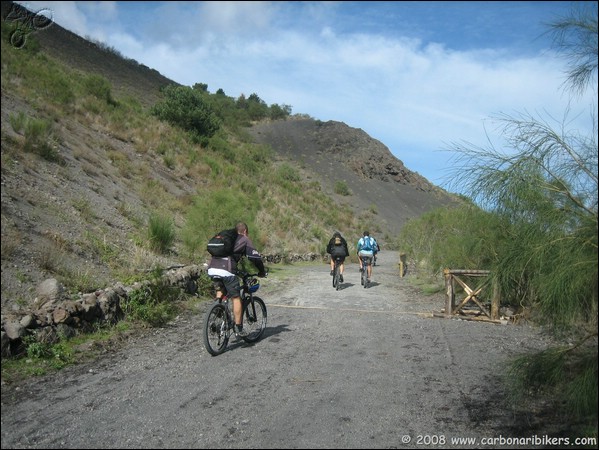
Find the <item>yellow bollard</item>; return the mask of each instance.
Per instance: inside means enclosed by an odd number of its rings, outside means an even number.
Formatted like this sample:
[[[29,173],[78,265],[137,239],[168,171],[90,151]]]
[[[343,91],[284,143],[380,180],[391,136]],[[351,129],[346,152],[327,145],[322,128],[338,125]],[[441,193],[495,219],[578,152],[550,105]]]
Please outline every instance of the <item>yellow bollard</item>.
[[[400,253],[399,268],[400,277],[404,277],[407,271],[406,253]]]

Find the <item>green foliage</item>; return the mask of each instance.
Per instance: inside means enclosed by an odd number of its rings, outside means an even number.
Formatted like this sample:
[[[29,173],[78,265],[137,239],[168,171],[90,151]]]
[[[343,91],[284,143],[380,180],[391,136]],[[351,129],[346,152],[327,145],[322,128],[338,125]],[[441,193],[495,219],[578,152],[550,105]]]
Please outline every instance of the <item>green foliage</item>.
[[[405,252],[420,263],[421,269],[429,276],[439,275],[445,268],[464,269],[474,268],[479,269],[491,269],[497,249],[505,235],[503,224],[500,218],[473,205],[465,205],[460,207],[444,208],[439,208],[424,214],[418,218],[407,221],[403,227],[398,238],[398,244],[401,250]]]
[[[565,58],[569,64],[567,78],[569,87],[574,93],[582,94],[586,88],[593,83],[593,75],[596,86],[599,49],[598,48],[598,6],[596,2],[583,2],[567,16],[557,19],[549,25],[552,34],[554,48],[558,50],[559,55]]]
[[[347,196],[351,195],[351,191],[348,186],[345,180],[336,180],[334,186],[334,192],[339,195]]]
[[[220,121],[213,112],[209,104],[201,92],[188,87],[182,86],[169,85],[164,90],[165,100],[156,104],[152,109],[152,113],[160,119],[185,130],[191,133],[192,137],[199,142],[203,137],[211,138],[221,126]]]
[[[277,168],[276,173],[276,177],[282,182],[288,181],[292,182],[296,182],[302,180],[298,172],[294,167],[287,163],[284,163]]]
[[[257,94],[253,93],[248,98],[247,105],[247,109],[248,115],[250,119],[255,121],[260,120],[266,118],[269,114],[269,110],[267,105]]]
[[[10,86],[22,91],[28,91],[34,86],[34,93],[32,92],[36,102],[43,104],[50,99],[55,103],[63,106],[72,104],[76,97],[72,78],[70,79],[64,68],[49,59],[43,54],[31,49],[38,48],[39,44],[32,36],[28,36],[26,46],[22,49],[16,49],[11,45],[2,45],[3,62],[5,61],[10,64],[3,64],[3,84],[9,75],[20,78],[19,84]],[[2,20],[3,31],[5,24]]]
[[[182,292],[180,288],[166,285],[157,282],[153,284],[141,287],[130,292],[123,306],[123,310],[128,318],[141,321],[153,327],[159,327],[165,325],[173,318],[177,311],[175,302],[181,298]]]
[[[51,349],[51,345],[47,343],[37,342],[35,335],[24,336],[23,341],[26,347],[26,353],[29,358],[49,358],[52,354]]]
[[[226,140],[226,137],[218,135],[214,135],[209,141],[209,146],[218,156],[223,158],[227,161],[231,163],[235,163],[236,158],[236,154],[235,150],[231,144]]]
[[[161,253],[167,253],[175,240],[175,233],[173,221],[169,218],[159,214],[152,214],[149,219],[148,238],[149,236],[150,245],[152,249]]]
[[[550,398],[553,411],[560,411],[564,415],[564,419],[580,428],[596,426],[598,417],[598,388],[597,384],[598,370],[596,349],[592,347],[582,346],[553,347],[533,354],[528,354],[515,358],[511,363],[507,375],[509,384],[512,388],[511,400],[516,406],[539,396]]]
[[[47,360],[54,369],[60,369],[72,363],[73,361],[73,350],[62,340],[57,343],[52,344],[38,341],[35,335],[28,335],[23,338],[23,342],[26,348],[26,351],[28,358],[41,360],[42,359]]]
[[[9,122],[14,131],[18,133],[21,133],[24,129],[28,119],[24,112],[21,111],[17,114],[10,113],[9,116]]]
[[[284,119],[291,114],[291,107],[288,105],[279,106],[278,104],[272,104],[270,108],[270,119],[273,120],[277,120]]]
[[[256,228],[252,225],[259,205],[251,200],[244,192],[240,192],[230,188],[222,188],[214,191],[203,193],[195,198],[186,218],[186,223],[183,233],[184,244],[192,257],[199,251],[205,252],[206,244],[210,237],[220,230],[233,227],[240,221],[247,223],[251,231]]]
[[[199,277],[196,282],[198,291],[197,293],[199,297],[214,297],[213,281],[207,274],[206,272],[201,272]]]
[[[258,174],[263,173],[269,169],[272,156],[272,149],[264,146],[252,144],[247,144],[238,147],[237,158],[238,156],[239,169],[243,174],[244,176],[249,178],[250,183],[255,188],[257,187],[255,182],[252,182],[254,177]]]
[[[209,155],[208,155],[204,157],[204,162],[210,167],[212,176],[216,178],[217,177],[222,174],[223,169],[220,161],[217,159]]]
[[[93,96],[100,100],[104,101],[109,105],[116,105],[116,101],[113,99],[111,91],[111,85],[109,81],[102,76],[95,74],[87,76],[83,79],[83,86],[85,90],[88,94]]]
[[[37,119],[28,117],[22,112],[17,115],[11,115],[9,119],[12,127],[18,133],[22,132],[25,138],[23,149],[28,152],[34,153],[51,162],[62,163],[63,159],[56,149],[57,143],[53,133],[51,122],[43,119]]]

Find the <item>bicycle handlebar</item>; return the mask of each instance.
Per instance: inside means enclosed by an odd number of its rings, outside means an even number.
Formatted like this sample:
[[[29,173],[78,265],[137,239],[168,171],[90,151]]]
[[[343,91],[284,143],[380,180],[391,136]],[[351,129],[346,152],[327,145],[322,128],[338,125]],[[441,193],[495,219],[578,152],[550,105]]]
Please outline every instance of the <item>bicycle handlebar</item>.
[[[237,275],[243,278],[244,279],[254,277],[259,277],[259,273],[253,273],[242,271],[237,271]],[[265,272],[264,278],[266,278],[268,276],[268,272]]]

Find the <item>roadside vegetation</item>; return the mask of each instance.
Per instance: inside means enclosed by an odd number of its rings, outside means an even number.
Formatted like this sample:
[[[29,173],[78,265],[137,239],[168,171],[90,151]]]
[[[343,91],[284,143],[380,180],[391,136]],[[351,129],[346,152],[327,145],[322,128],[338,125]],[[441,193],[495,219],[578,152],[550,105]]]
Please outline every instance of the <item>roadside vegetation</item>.
[[[544,120],[525,114],[515,117],[502,115],[497,118],[505,135],[507,152],[458,143],[452,146],[457,155],[454,178],[473,200],[461,208],[433,211],[413,220],[403,228],[399,240],[403,247],[416,261],[423,275],[431,279],[440,279],[444,268],[489,269],[493,280],[500,289],[502,305],[512,307],[520,317],[545,325],[565,345],[517,358],[511,366],[508,378],[515,403],[524,403],[539,397],[546,398],[553,409],[560,412],[574,435],[597,437],[598,401],[597,378],[598,255],[597,251],[598,159],[596,106],[589,112],[592,134],[587,136],[568,128],[567,116],[557,130]],[[567,59],[569,68],[565,89],[572,95],[580,95],[590,91],[597,97],[597,5],[588,4],[586,9],[573,11],[571,16],[549,25],[556,48]]]

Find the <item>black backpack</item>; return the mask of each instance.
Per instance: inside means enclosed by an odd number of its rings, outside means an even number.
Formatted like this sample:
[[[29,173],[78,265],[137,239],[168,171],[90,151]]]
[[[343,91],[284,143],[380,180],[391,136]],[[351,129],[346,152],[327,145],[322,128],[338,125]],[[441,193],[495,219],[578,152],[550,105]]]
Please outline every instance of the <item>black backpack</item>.
[[[236,240],[238,236],[237,230],[234,228],[221,231],[212,237],[208,242],[207,246],[207,250],[212,256],[219,257],[223,257],[232,256],[234,253],[234,248]]]

